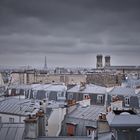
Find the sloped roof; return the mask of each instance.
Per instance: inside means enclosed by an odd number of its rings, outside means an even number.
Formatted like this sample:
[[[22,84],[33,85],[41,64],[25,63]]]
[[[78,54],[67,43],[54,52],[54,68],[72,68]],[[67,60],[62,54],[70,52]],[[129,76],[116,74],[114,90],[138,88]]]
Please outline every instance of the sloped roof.
[[[27,85],[21,84],[23,85],[10,85],[9,89],[10,88],[13,89],[11,88],[22,89],[28,89],[39,90],[43,90],[48,91],[46,90],[51,91],[62,91],[67,89],[68,88],[64,85],[60,84],[35,84]]]
[[[125,81],[126,87],[135,88],[140,87],[140,79],[129,79]]]
[[[0,127],[0,139],[3,140],[22,140],[23,135],[24,131],[24,124],[22,123],[12,123],[14,124],[6,123],[2,124],[1,122]]]
[[[92,105],[91,106],[85,107],[80,106],[72,112],[69,114],[68,113],[68,117],[81,119],[92,120],[96,120],[97,119],[99,114],[101,113],[105,113],[105,109],[106,110],[104,106]]]
[[[14,88],[17,89],[31,89],[31,85],[19,84],[16,85],[15,83],[14,85],[10,85],[9,88],[10,89]]]
[[[110,92],[108,93],[111,95],[117,95],[130,96],[137,96],[135,94],[135,90],[133,88],[121,87],[116,87]]]
[[[71,136],[73,137],[69,136],[61,136],[57,137],[41,137],[37,139],[40,140],[91,140],[91,137],[81,136]]]
[[[109,113],[107,117],[107,119],[109,123],[110,126],[113,127],[138,127],[139,129],[140,125],[140,116],[138,115],[131,114],[127,113],[121,113],[120,115],[116,115],[112,113]]]
[[[68,92],[72,92],[85,93],[100,93],[105,94],[106,92],[106,87],[96,85],[92,84],[87,84],[86,83],[85,88],[82,89],[84,90],[80,90],[80,85],[77,85],[67,91]]]
[[[102,133],[98,134],[98,140],[112,140],[112,133],[111,132],[109,133]]]
[[[6,114],[19,115],[24,116],[28,115],[29,111],[31,114],[34,110],[34,109],[38,107],[37,104],[32,103],[31,100],[26,99],[10,98],[9,97],[5,100],[1,100],[0,103],[0,113]]]
[[[8,123],[2,123],[4,124],[0,124],[0,139],[3,140],[27,140],[24,137],[24,124],[22,123],[12,123],[14,124]],[[39,137],[35,140],[91,140],[91,137],[83,136],[58,136],[59,137],[53,136],[55,137],[41,136],[43,137]],[[98,137],[99,140],[111,140],[111,133],[101,133],[103,134],[99,134]],[[33,140],[29,138],[28,138],[28,140]]]

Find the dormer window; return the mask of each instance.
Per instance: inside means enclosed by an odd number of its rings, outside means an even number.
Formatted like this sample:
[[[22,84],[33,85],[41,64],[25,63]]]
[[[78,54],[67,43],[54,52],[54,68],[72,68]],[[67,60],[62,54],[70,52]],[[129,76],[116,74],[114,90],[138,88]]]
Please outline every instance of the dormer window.
[[[97,103],[102,104],[103,102],[103,95],[97,95]]]
[[[89,99],[90,99],[90,98],[89,94],[84,94],[83,97],[84,100]]]
[[[130,104],[130,97],[125,97],[125,106],[129,106]]]
[[[9,118],[9,123],[14,123],[14,118]]]
[[[139,98],[139,108],[140,106],[140,96]]]

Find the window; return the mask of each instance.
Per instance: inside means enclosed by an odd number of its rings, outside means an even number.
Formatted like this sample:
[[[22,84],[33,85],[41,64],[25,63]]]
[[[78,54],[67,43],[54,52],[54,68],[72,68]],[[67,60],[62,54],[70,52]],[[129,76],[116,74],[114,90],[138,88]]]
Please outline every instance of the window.
[[[139,102],[139,108],[140,106],[140,97],[138,98]]]
[[[2,123],[2,117],[0,115],[0,123]]]
[[[101,104],[102,102],[103,104],[103,95],[97,95],[97,103]]]
[[[31,90],[29,91],[30,99],[33,99],[33,91]]]
[[[84,94],[83,97],[83,99],[90,99],[90,96],[88,94]]]
[[[94,131],[95,133],[95,128],[89,127],[88,126],[86,130],[87,132],[87,136],[91,136],[93,133]]]
[[[64,92],[63,91],[61,92],[62,91],[58,92],[57,96],[58,94],[58,97],[64,97]]]
[[[37,90],[34,90],[33,93],[33,98],[36,99],[37,95]]]
[[[20,94],[20,89],[16,89],[16,94]]]
[[[14,123],[14,118],[9,118],[9,123]]]
[[[93,131],[92,129],[87,129],[87,136],[91,136],[91,135]]]
[[[65,76],[60,76],[60,82],[65,82]]]
[[[49,96],[50,92],[48,90],[46,93],[46,97],[49,98]]]
[[[125,106],[129,106],[130,104],[130,98],[129,97],[125,97]]]
[[[64,97],[64,92],[62,90],[61,96]]]
[[[73,98],[73,94],[69,94],[69,98],[67,99],[72,100]]]

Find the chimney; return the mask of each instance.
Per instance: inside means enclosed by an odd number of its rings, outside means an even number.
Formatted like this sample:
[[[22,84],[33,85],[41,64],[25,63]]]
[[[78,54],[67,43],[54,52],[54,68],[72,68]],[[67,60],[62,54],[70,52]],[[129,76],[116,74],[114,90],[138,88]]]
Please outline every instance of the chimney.
[[[106,114],[104,113],[102,113],[102,120],[106,121]]]
[[[102,113],[100,113],[98,117],[98,120],[102,120]]]
[[[39,137],[40,136],[45,136],[45,116],[44,111],[40,109],[41,110],[35,109],[34,113],[31,114],[24,120],[25,124],[25,128],[24,139],[35,139]]]
[[[38,113],[37,112],[38,122],[38,135],[41,136],[45,136],[45,123],[46,125],[45,120],[45,116],[44,111],[40,109]]]
[[[38,117],[35,116],[37,115],[33,115],[33,116],[30,115],[24,120],[25,124],[25,129],[24,138],[27,139],[36,139],[38,136]]]
[[[106,114],[104,113],[100,113],[98,117],[98,120],[101,121],[106,121]]]
[[[79,92],[80,91],[81,91],[85,90],[86,86],[86,83],[84,82],[80,82]]]

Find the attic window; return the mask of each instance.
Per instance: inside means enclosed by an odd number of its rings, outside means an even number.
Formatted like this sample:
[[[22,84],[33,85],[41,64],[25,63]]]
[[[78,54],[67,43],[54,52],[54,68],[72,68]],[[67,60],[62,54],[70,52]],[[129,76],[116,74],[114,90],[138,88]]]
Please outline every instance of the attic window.
[[[0,123],[2,123],[2,117],[0,115]]]
[[[9,123],[14,123],[14,118],[9,118]]]
[[[97,103],[102,104],[103,102],[103,95],[97,95]]]
[[[60,97],[64,97],[64,92],[63,91],[61,92],[62,91],[58,92],[57,96]]]
[[[71,93],[69,96],[69,100],[72,100],[73,99],[73,95]]]
[[[93,133],[93,131],[94,133],[96,129],[92,127],[88,127],[86,128],[87,136],[91,136]]]
[[[129,97],[125,97],[125,106],[129,106],[130,104],[130,98]]]
[[[140,106],[140,97],[138,98],[139,102],[139,108]]]
[[[83,99],[90,99],[90,98],[89,94],[84,94],[83,97]]]

